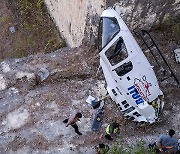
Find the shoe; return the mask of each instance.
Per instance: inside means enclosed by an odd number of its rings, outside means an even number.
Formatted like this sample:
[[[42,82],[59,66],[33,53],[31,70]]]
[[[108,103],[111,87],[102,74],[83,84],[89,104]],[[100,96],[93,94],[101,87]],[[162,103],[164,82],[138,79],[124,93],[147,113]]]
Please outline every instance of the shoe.
[[[63,120],[63,123],[68,123],[68,119],[64,119],[66,120]]]
[[[78,135],[82,135],[82,133],[81,132],[77,132]]]

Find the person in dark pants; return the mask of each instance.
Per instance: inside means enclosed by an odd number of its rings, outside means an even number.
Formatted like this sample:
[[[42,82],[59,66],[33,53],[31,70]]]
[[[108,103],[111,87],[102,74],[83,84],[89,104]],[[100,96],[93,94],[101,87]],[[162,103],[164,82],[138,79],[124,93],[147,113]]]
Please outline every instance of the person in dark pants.
[[[113,123],[108,125],[106,129],[106,133],[105,138],[109,140],[113,140],[112,135],[120,133],[119,132],[119,123],[115,122],[113,122]]]
[[[76,123],[78,120],[79,122],[81,117],[82,119],[82,114],[80,112],[76,112],[68,118],[63,121],[64,123],[68,123],[66,125],[67,128],[70,124],[75,130],[75,131],[78,135],[82,135],[81,131],[80,133],[78,127]]]

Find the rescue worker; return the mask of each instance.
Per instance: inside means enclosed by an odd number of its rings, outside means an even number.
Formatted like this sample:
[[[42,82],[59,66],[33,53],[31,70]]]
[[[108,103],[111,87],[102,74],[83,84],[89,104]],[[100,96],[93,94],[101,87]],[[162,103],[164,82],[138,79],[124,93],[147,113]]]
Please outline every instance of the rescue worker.
[[[113,140],[112,135],[120,133],[119,132],[119,123],[115,122],[113,122],[113,123],[108,125],[106,129],[106,133],[105,138],[109,140]]]
[[[100,142],[99,147],[95,147],[96,151],[96,154],[107,154],[109,150],[109,146],[102,143],[101,144]]]

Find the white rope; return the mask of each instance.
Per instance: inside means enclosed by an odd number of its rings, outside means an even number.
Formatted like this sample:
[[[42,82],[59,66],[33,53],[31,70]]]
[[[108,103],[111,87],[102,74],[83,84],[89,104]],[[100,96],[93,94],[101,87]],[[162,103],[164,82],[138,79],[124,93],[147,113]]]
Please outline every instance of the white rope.
[[[98,69],[95,76],[95,78],[98,74],[101,66],[99,65]]]

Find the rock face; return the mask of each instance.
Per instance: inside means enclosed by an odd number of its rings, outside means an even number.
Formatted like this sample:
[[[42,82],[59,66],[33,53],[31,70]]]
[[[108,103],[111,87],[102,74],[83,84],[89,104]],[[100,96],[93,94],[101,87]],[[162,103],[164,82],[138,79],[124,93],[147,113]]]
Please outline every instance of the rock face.
[[[88,40],[88,43],[92,44],[95,42],[95,38],[97,33],[97,26],[99,19],[100,15],[105,8],[112,6],[119,6],[120,8],[121,14],[123,18],[131,29],[141,26],[141,27],[150,28],[153,24],[158,22],[160,23],[170,17],[178,16],[180,11],[179,12],[180,6],[180,1],[178,0],[148,1],[144,0],[138,1],[140,0],[130,0],[126,1],[120,0],[119,1],[115,0],[96,0],[92,1],[88,0],[45,0],[50,13],[57,25],[61,34],[63,35],[70,47],[76,47],[82,44],[82,42]]]
[[[106,5],[109,6],[116,5],[120,7],[121,12],[124,19],[130,27],[131,28],[135,28],[141,26],[150,27],[156,22],[160,22],[160,23],[167,19],[167,18],[172,17],[178,16],[180,7],[180,1],[178,0],[172,0],[156,1],[152,1],[140,0],[142,1],[136,0],[122,1],[122,0],[118,2],[117,0],[108,0]]]
[[[19,59],[11,59],[0,63],[0,81],[1,85],[0,92],[0,153],[68,153],[66,154],[75,153],[73,154],[84,153],[93,154],[94,152],[93,146],[86,146],[86,143],[96,141],[99,136],[95,134],[90,138],[88,134],[92,135],[91,128],[91,122],[95,112],[90,105],[85,102],[89,92],[95,95],[93,91],[97,92],[96,88],[98,83],[98,81],[92,78],[95,76],[96,70],[93,69],[93,65],[96,65],[94,59],[96,54],[92,52],[89,48],[81,47],[72,49],[68,48],[61,49],[49,54],[42,54],[32,55],[28,57]],[[75,110],[82,111],[83,117],[79,126],[83,135],[83,136],[80,140],[71,127],[65,127],[65,125],[62,121],[70,115]],[[38,78],[39,74],[39,70],[43,73],[45,73],[45,78]]]
[[[103,9],[102,6],[105,6],[105,3],[101,0],[95,0],[93,1],[87,0],[45,0],[46,3],[51,15],[54,19],[60,32],[65,38],[66,39],[68,44],[72,47],[78,46],[82,44],[82,40],[83,40],[86,28],[87,23],[88,25],[88,30],[94,31],[95,27],[94,27],[97,22],[95,17],[101,13]]]

